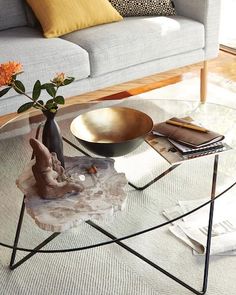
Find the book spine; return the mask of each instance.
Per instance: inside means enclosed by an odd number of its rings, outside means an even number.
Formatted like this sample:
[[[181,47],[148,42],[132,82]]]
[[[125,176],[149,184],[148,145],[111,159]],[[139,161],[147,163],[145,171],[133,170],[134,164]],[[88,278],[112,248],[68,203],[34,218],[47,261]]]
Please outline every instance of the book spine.
[[[194,152],[193,154],[193,152],[185,154],[183,154],[183,158],[186,159],[190,159],[198,157],[207,155],[216,153],[221,152],[225,150],[225,148],[223,145],[222,147],[215,149],[202,151]]]
[[[181,153],[185,155],[190,154],[200,153],[205,152],[213,151],[214,152],[216,150],[223,148],[224,146],[222,142],[216,142],[218,143],[214,143],[208,146],[200,147],[198,148],[185,151],[181,151]]]

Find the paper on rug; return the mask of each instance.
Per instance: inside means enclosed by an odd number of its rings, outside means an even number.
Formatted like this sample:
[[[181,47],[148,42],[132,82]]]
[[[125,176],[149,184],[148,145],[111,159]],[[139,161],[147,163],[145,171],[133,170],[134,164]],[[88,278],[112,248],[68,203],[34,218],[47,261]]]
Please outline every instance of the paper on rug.
[[[211,251],[211,255],[236,255],[236,219],[235,214],[236,200],[234,195],[229,197],[216,200],[214,217],[212,230]],[[187,216],[182,219],[175,222],[168,229],[178,238],[192,248],[194,254],[205,254],[208,228],[209,210],[209,204],[196,212]],[[163,215],[170,220],[175,218],[190,211],[208,201],[210,199],[198,199],[200,200],[179,201],[178,205],[163,211]]]

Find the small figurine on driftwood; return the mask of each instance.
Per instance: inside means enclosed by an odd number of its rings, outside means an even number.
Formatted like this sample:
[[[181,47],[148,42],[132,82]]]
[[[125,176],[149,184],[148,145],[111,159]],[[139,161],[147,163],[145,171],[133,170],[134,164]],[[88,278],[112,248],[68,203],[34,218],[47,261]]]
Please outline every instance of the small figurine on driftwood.
[[[35,158],[35,163],[32,167],[32,171],[36,182],[36,189],[39,196],[46,199],[51,199],[64,197],[66,193],[73,192],[81,192],[84,188],[82,183],[75,182],[70,179],[65,173],[65,171],[57,157],[56,153],[50,153],[46,146],[45,147],[42,143],[35,139],[31,138],[30,142]]]

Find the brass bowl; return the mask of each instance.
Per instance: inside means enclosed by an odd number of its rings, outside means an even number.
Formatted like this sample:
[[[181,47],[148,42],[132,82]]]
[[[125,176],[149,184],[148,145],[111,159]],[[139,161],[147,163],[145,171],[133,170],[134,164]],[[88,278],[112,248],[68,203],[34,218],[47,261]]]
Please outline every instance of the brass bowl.
[[[140,111],[134,109],[123,107],[111,107],[107,108],[98,109],[81,114],[72,121],[70,128],[72,133],[83,146],[90,151],[100,156],[111,157],[122,156],[134,150],[143,142],[144,138],[153,128],[153,121],[148,115]]]

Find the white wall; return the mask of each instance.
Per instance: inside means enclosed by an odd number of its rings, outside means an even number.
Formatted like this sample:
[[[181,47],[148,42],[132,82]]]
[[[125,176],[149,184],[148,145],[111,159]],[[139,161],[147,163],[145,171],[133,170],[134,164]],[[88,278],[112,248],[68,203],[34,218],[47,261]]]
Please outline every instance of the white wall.
[[[228,46],[235,47],[236,49],[236,0],[221,0],[222,4],[221,9],[221,16],[220,37],[220,43]]]

